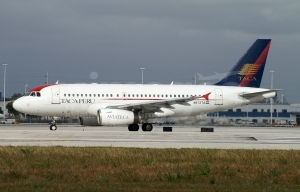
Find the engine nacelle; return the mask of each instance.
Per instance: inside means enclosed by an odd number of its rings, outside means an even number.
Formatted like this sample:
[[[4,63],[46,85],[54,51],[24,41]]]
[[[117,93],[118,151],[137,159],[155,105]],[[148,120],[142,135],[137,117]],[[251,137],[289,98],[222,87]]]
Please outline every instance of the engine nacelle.
[[[99,109],[97,112],[97,120],[99,125],[127,125],[137,123],[139,122],[139,118],[138,114],[131,111],[116,109]]]
[[[96,117],[79,117],[79,121],[80,125],[91,126],[99,126],[98,122]]]

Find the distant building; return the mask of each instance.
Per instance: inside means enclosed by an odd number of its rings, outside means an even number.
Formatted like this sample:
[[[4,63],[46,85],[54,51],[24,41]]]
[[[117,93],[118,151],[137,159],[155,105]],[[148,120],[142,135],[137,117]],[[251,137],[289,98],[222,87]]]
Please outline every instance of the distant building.
[[[214,113],[210,113],[206,116],[211,117],[220,117],[224,118],[225,117],[230,120],[234,122],[236,122],[240,120],[247,120],[252,122],[263,123],[269,123],[271,118],[271,106],[268,102],[268,104],[257,103],[259,104],[253,104],[239,107]],[[289,121],[293,121],[300,125],[300,104],[273,104],[272,117],[273,123],[278,122],[284,120]]]

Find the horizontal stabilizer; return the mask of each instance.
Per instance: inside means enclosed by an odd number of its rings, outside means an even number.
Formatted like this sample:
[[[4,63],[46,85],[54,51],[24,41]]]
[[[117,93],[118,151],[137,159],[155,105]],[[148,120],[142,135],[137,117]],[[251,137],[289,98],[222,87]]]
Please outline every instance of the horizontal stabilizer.
[[[250,93],[243,93],[239,94],[240,96],[247,99],[262,95],[267,93],[271,93],[281,91],[281,89],[274,89],[270,90],[262,91]]]

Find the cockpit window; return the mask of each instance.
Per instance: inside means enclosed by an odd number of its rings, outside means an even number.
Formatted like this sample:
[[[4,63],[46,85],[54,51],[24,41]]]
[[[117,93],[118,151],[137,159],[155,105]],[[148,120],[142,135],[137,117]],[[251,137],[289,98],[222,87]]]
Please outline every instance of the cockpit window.
[[[37,97],[35,96],[40,97],[41,96],[40,92],[32,92],[28,95],[30,96]]]
[[[35,96],[35,92],[31,92],[30,95],[31,96]]]

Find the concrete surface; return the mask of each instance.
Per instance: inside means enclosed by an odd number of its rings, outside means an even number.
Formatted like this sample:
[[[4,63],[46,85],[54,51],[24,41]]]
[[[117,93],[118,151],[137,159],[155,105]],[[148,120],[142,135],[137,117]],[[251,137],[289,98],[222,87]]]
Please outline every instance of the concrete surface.
[[[44,124],[30,124],[8,125],[0,125],[0,146],[78,146],[82,147],[87,146],[103,146],[126,147],[157,148],[211,148],[234,149],[300,149],[300,128],[296,127],[290,128],[245,127],[214,127],[214,132],[200,132],[201,126],[173,126],[173,132],[163,132],[163,126],[155,125],[152,132],[143,132],[141,129],[137,132],[129,132],[127,127],[87,127],[76,125],[58,125],[58,131],[50,131],[48,125]]]

